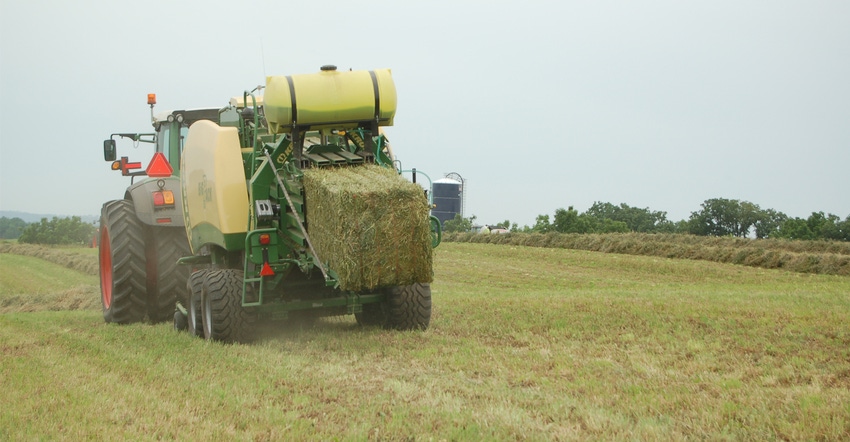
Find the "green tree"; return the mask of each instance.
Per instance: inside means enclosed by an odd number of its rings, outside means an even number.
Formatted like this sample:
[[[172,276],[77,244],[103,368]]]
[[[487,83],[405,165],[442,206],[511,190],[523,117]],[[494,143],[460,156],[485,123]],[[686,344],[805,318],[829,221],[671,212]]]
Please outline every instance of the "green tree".
[[[604,219],[625,223],[627,230],[638,232],[658,232],[665,229],[669,230],[671,226],[666,217],[666,212],[660,211],[652,211],[647,208],[632,207],[624,203],[617,206],[610,203],[596,202],[584,213],[607,226],[613,226],[609,223],[604,223]]]
[[[585,232],[577,232],[582,228],[578,224],[578,212],[571,205],[566,210],[562,208],[557,209],[554,214],[554,218],[552,224],[552,229],[557,232],[562,233],[587,233]]]
[[[831,214],[826,214],[822,212],[813,212],[806,221],[809,228],[812,232],[815,238],[820,239],[837,239],[838,227],[835,225],[841,220],[838,216]]]
[[[579,218],[587,219],[589,225],[591,225],[590,232],[595,233],[626,233],[632,231],[625,222],[612,220],[613,219],[608,218],[598,221],[591,218],[585,214],[581,214]]]
[[[443,224],[443,231],[448,232],[468,232],[472,230],[476,216],[474,215],[468,218],[464,218],[461,214],[456,214],[454,218],[450,220],[446,220]]]
[[[758,206],[750,202],[720,198],[708,199],[701,204],[702,210],[692,213],[689,223],[690,233],[708,236],[729,236],[744,237],[748,235],[750,230],[757,220],[760,210]]]
[[[761,210],[757,215],[755,223],[753,225],[755,232],[757,238],[761,239],[775,237],[779,231],[780,227],[789,217],[782,212],[778,212],[772,209],[767,209],[765,210]]]
[[[837,233],[837,239],[843,241],[850,241],[850,214],[844,220],[836,223]]]
[[[82,222],[80,217],[75,216],[68,218],[62,218],[54,217],[49,222],[46,218],[42,218],[40,222],[27,225],[19,238],[19,242],[41,244],[87,244],[91,242],[95,229],[93,225]]]
[[[26,227],[27,223],[20,218],[16,217],[14,218],[0,217],[0,238],[5,239],[14,239],[19,238]]]
[[[544,215],[541,214],[537,216],[535,224],[531,229],[532,232],[537,233],[547,233],[552,231],[552,227],[550,223],[550,218],[548,214]]]
[[[780,226],[775,235],[775,237],[779,238],[801,240],[811,240],[815,239],[815,236],[809,227],[807,221],[798,217],[790,218],[784,221]]]

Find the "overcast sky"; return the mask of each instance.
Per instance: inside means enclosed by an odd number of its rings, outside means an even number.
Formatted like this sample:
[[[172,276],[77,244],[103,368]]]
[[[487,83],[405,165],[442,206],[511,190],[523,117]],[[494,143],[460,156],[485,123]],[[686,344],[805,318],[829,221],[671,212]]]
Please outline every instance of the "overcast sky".
[[[0,1],[0,210],[63,215],[96,215],[106,200],[121,198],[129,180],[112,171],[102,157],[102,141],[114,132],[150,132],[146,93],[157,93],[159,110],[224,106],[230,97],[264,83],[265,76],[315,72],[323,63],[356,69],[392,68],[398,94],[398,112],[389,136],[405,168],[416,167],[436,179],[455,171],[467,179],[466,216],[476,215],[481,223],[496,223],[506,219],[531,226],[537,216],[570,206],[584,212],[596,200],[664,211],[672,221],[687,219],[707,198],[741,199],[794,216],[807,217],[813,210],[850,216],[850,1],[550,1],[226,1]],[[147,163],[151,151],[119,145],[119,154]]]

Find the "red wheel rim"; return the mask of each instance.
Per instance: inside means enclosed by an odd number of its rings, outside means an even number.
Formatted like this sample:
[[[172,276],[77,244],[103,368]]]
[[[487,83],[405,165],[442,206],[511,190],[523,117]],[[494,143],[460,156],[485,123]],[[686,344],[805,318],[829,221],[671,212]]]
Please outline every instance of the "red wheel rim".
[[[112,298],[113,281],[112,268],[111,246],[107,229],[104,225],[101,229],[101,233],[99,253],[100,272],[102,299],[103,305],[107,310],[111,306]]]

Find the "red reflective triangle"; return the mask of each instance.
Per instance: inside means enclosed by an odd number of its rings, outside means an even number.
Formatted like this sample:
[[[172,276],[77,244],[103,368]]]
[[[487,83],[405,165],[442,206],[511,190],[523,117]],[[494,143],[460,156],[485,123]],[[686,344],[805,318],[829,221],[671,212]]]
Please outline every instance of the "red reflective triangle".
[[[156,152],[153,157],[146,170],[146,174],[151,177],[169,177],[173,174],[173,169],[162,152]]]
[[[261,269],[260,274],[262,276],[274,276],[274,273],[275,274],[273,270],[270,266],[268,262],[264,262],[264,263]]]

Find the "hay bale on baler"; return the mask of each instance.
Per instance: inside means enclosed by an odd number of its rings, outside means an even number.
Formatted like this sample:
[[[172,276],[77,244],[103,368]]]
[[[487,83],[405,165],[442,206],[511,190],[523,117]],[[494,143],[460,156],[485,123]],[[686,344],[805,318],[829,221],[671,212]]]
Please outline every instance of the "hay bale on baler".
[[[429,283],[433,279],[431,238],[429,222],[429,207],[421,187],[404,179],[392,169],[373,165],[352,167],[308,169],[304,171],[304,185],[307,210],[305,216],[309,233],[318,256],[336,272],[341,290],[362,291],[383,287],[411,285],[415,283]]]

